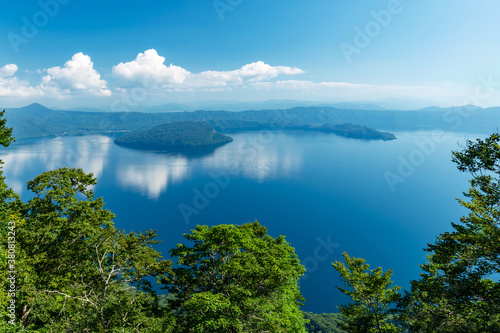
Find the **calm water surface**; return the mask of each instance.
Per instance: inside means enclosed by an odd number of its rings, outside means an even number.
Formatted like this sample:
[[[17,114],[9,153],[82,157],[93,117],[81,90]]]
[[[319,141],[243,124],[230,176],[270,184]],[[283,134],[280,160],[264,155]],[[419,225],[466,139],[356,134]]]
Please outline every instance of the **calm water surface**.
[[[183,240],[182,235],[198,224],[243,223],[257,219],[273,236],[286,235],[308,272],[301,281],[301,288],[306,301],[305,310],[317,312],[337,312],[336,305],[347,301],[334,286],[340,282],[330,263],[341,258],[342,251],[364,258],[374,267],[393,268],[395,282],[406,288],[411,279],[418,278],[419,264],[425,260],[422,250],[438,234],[449,229],[451,221],[457,221],[465,212],[455,201],[468,186],[468,175],[459,173],[451,161],[451,150],[461,149],[458,144],[484,135],[457,133],[406,132],[396,133],[398,140],[386,142],[345,139],[329,133],[293,132],[252,132],[232,134],[234,141],[209,153],[191,156],[164,154],[156,152],[131,150],[114,145],[113,138],[104,136],[62,137],[50,139],[22,140],[1,152],[8,184],[26,199],[31,198],[25,187],[26,181],[45,171],[64,166],[81,168],[97,177],[96,195],[104,197],[107,208],[117,215],[114,223],[122,229],[137,231],[156,229],[163,243],[157,247],[167,257],[170,249]]]

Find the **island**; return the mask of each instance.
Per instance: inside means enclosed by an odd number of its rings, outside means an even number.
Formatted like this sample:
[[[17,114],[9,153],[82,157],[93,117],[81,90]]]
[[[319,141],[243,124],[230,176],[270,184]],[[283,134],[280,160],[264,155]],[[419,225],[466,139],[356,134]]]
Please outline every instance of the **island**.
[[[213,126],[201,121],[182,121],[159,125],[147,130],[129,133],[117,138],[114,142],[118,145],[130,148],[151,150],[174,151],[179,151],[192,150],[198,148],[214,148],[233,141],[233,139],[216,131]]]

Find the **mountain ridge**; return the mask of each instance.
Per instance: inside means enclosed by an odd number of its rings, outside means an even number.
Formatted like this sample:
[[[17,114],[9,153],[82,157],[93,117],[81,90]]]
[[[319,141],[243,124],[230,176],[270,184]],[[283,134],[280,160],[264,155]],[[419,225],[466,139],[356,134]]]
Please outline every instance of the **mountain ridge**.
[[[280,110],[250,110],[235,112],[222,110],[218,111],[199,110],[191,112],[148,113],[136,112],[97,112],[53,110],[39,104],[33,104],[20,108],[8,108],[6,112],[7,125],[14,128],[14,135],[18,138],[23,138],[62,135],[74,135],[144,130],[158,125],[177,121],[204,120],[219,131],[231,131],[255,129],[278,128],[283,126],[337,124],[349,123],[387,131],[439,130],[490,133],[496,130],[496,124],[500,124],[500,107],[482,108],[471,106],[444,108],[431,107],[412,111],[339,109],[332,107],[297,107]]]

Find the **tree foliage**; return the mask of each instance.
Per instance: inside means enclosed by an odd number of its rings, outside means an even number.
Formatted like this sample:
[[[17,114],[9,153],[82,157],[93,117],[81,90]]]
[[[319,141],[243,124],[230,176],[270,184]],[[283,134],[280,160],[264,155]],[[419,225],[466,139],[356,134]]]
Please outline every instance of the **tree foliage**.
[[[430,244],[426,250],[429,254],[427,263],[421,265],[423,272],[420,280],[412,282],[411,292],[406,297],[406,312],[403,317],[407,319],[410,328],[415,332],[500,332],[500,286],[498,278],[500,271],[500,155],[500,134],[495,133],[484,140],[468,141],[463,151],[453,152],[453,159],[460,171],[469,172],[472,176],[470,189],[463,194],[471,201],[458,200],[461,205],[469,210],[469,214],[461,218],[460,223],[452,223],[453,230],[439,235],[434,244]]]
[[[7,322],[14,318],[9,316],[10,312],[7,308],[10,304],[12,297],[11,283],[9,279],[11,276],[9,264],[15,267],[14,257],[19,253],[18,248],[8,248],[14,244],[15,236],[15,226],[22,223],[17,212],[20,203],[19,198],[15,192],[6,185],[2,167],[3,161],[0,160],[0,279],[2,287],[0,290],[0,331],[5,332],[14,332],[21,328],[18,323],[12,325]],[[8,128],[4,116],[5,110],[0,113],[0,146],[7,147],[15,140],[12,136],[12,128]]]
[[[157,243],[155,231],[136,234],[123,232],[115,227],[112,221],[114,215],[105,209],[102,198],[94,199],[91,187],[96,184],[95,178],[79,169],[63,168],[43,173],[28,183],[28,189],[36,194],[25,206],[22,212],[25,221],[17,234],[17,242],[22,251],[24,279],[18,279],[19,316],[24,327],[45,328],[54,331],[109,331],[113,328],[121,328],[131,332],[149,330],[163,331],[163,319],[157,305],[157,298],[149,279],[163,276],[170,268],[171,262],[163,259],[151,246]]]
[[[384,273],[380,267],[375,269],[370,270],[370,267],[363,258],[351,257],[344,251],[343,256],[346,263],[336,261],[332,266],[339,272],[341,279],[347,288],[336,287],[342,292],[351,298],[352,304],[338,306],[343,317],[343,321],[338,325],[348,332],[399,332],[402,330],[389,321],[394,310],[394,307],[400,296],[398,291],[402,288],[398,286],[391,287],[392,283],[391,279],[392,271],[390,270]]]
[[[282,236],[274,238],[267,234],[267,229],[256,222],[240,225],[197,226],[190,234],[184,234],[187,240],[193,242],[193,246],[181,244],[171,251],[172,256],[177,257],[179,266],[175,268],[166,285],[169,291],[175,295],[176,300],[171,303],[176,313],[179,332],[305,332],[304,327],[306,322],[299,308],[303,299],[298,288],[298,279],[304,273],[304,269],[289,243]]]
[[[342,322],[342,315],[339,313],[328,313],[318,314],[310,312],[304,312],[305,318],[309,320],[309,323],[306,324],[306,328],[307,332],[312,333],[345,333],[345,331],[340,328],[340,322]]]

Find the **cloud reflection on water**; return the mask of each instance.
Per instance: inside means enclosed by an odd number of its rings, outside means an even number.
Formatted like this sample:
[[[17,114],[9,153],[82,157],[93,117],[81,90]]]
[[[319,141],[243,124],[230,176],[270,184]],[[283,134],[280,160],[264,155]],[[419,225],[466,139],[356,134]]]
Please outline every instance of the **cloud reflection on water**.
[[[4,151],[0,158],[5,162],[4,171],[8,184],[20,195],[26,187],[25,182],[40,173],[62,167],[82,168],[86,173],[92,173],[98,178],[114,179],[117,187],[139,193],[155,201],[173,184],[177,184],[191,178],[193,174],[200,175],[223,171],[233,168],[232,175],[247,178],[261,182],[276,178],[290,178],[298,174],[302,167],[302,151],[292,149],[294,145],[273,144],[274,141],[290,141],[290,137],[285,138],[283,133],[273,134],[271,142],[259,142],[258,133],[234,133],[234,142],[218,148],[213,153],[196,157],[192,156],[160,154],[152,152],[138,151],[115,146],[112,138],[104,136],[60,137],[49,139],[39,139],[23,141]]]
[[[46,139],[25,141],[7,150],[0,157],[4,162],[4,173],[6,177],[7,184],[13,188],[17,193],[21,194],[25,188],[25,179],[21,179],[21,176],[32,170],[36,170],[40,173],[45,171],[52,170],[63,167],[75,167],[81,168],[88,173],[92,173],[98,178],[103,174],[107,161],[110,145],[112,142],[111,138],[104,136],[87,136],[85,137],[59,137],[52,139]]]
[[[291,140],[290,136],[279,132],[271,133],[271,136],[260,140],[260,133],[251,133],[239,134],[234,137],[234,142],[223,147],[216,151],[212,158],[203,159],[203,164],[205,168],[212,169],[216,171],[231,169],[237,169],[234,173],[243,175],[244,177],[262,182],[270,179],[279,178],[289,178],[297,175],[300,171],[302,167],[302,152],[294,149],[292,145],[284,147],[286,145],[280,144],[271,144],[275,141]]]
[[[121,186],[127,189],[131,189],[137,191],[151,199],[157,199],[162,193],[166,191],[169,183],[176,183],[181,181],[187,177],[188,171],[188,164],[186,158],[181,157],[165,158],[158,156],[152,155],[130,165],[121,165],[116,171],[116,179]]]

